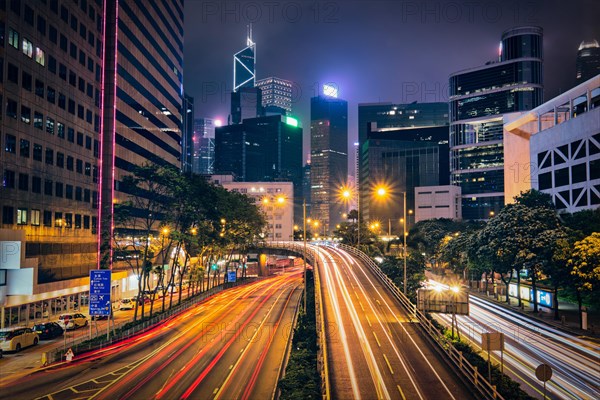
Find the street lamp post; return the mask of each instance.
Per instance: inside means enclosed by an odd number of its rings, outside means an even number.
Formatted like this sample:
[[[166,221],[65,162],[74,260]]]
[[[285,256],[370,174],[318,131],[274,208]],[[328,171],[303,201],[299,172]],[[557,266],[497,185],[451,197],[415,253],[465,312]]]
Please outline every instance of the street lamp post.
[[[306,201],[307,200],[303,199],[303,242],[304,264],[304,269],[303,273],[304,277],[304,309],[306,313],[307,307],[307,278],[306,255],[307,244],[306,233]]]
[[[404,219],[403,228],[403,262],[404,266],[403,277],[403,292],[405,296],[407,293],[407,251],[406,238],[407,234],[406,229],[407,220],[406,195],[406,191],[402,191],[403,197],[403,221]],[[388,191],[385,187],[381,186],[376,189],[376,195],[383,198],[387,195]]]
[[[407,293],[407,254],[406,235],[407,237],[406,228],[407,221],[406,212],[406,193],[404,190],[403,195],[403,215],[404,219],[403,230],[403,248],[404,246],[403,257],[404,268],[403,277],[403,292],[406,297]]]

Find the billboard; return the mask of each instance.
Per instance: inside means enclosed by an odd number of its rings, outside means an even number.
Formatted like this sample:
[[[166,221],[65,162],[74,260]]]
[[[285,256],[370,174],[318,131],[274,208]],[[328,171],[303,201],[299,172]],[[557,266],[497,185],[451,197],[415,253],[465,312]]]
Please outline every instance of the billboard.
[[[425,312],[442,313],[462,315],[469,315],[469,296],[468,292],[455,292],[451,290],[446,290],[440,291],[433,289],[422,288],[417,291],[417,308],[421,311]]]

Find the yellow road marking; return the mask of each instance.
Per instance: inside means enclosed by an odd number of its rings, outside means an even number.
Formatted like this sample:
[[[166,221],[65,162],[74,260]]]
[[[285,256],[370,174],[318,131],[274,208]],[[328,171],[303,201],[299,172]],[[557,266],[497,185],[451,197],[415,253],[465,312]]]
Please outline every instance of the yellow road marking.
[[[373,330],[372,334],[373,332],[373,336],[374,336],[377,343],[380,348],[381,346],[377,336],[375,332]]]
[[[386,355],[387,354],[383,354],[385,360],[392,375],[394,374],[394,372],[388,359]]]
[[[400,386],[398,385],[397,384],[397,388],[403,400],[406,400],[406,398]]]

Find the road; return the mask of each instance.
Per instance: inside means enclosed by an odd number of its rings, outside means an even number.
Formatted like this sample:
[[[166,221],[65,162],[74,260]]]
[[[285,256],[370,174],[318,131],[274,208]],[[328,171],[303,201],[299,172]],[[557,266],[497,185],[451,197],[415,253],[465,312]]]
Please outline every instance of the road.
[[[462,338],[468,340],[476,350],[481,350],[481,332],[503,332],[505,336],[505,350],[503,355],[504,371],[526,391],[537,398],[543,398],[543,385],[535,376],[535,368],[542,363],[550,365],[553,371],[552,379],[546,383],[546,394],[548,399],[600,399],[600,349],[597,343],[563,332],[548,325],[528,318],[511,310],[474,296],[470,296],[470,316],[457,316]],[[500,352],[492,352],[491,357],[494,364],[500,365]],[[450,316],[446,315],[436,314],[436,318],[450,325]]]
[[[77,357],[73,362],[31,373],[0,388],[3,398],[22,399],[184,399],[268,399],[273,397],[286,352],[295,314],[302,292],[302,271],[290,271],[285,274],[224,291],[168,320],[151,330],[110,347]]]
[[[325,327],[328,374],[331,390],[330,397],[336,399],[473,399],[473,394],[465,388],[438,355],[423,338],[422,334],[416,325],[374,276],[370,269],[344,251],[336,247],[311,245],[311,249],[318,253],[318,269]]]

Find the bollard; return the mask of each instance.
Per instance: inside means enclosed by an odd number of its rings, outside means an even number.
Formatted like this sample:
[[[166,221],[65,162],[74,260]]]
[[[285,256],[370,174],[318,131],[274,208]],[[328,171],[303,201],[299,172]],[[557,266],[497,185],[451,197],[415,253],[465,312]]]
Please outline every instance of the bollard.
[[[47,366],[48,364],[48,353],[46,352],[42,352],[41,355],[41,362],[42,366]]]

